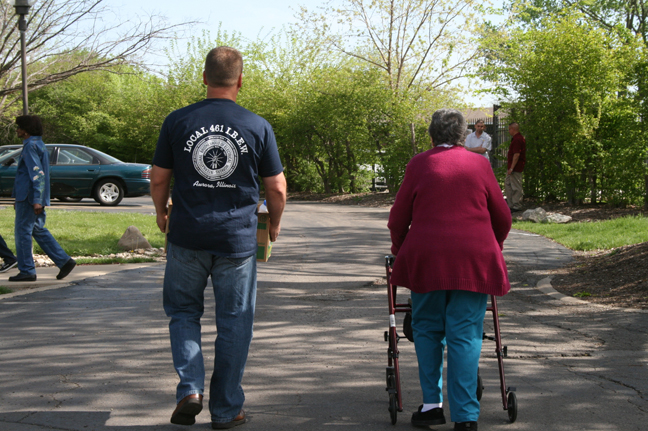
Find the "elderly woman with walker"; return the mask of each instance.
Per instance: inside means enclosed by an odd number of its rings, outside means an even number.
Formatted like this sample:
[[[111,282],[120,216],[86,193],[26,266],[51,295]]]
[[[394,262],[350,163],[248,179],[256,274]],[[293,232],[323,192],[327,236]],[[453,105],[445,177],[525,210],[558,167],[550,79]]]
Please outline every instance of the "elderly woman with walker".
[[[424,427],[446,423],[443,407],[443,356],[447,346],[447,394],[455,431],[477,430],[480,407],[477,397],[478,367],[482,344],[483,324],[489,295],[503,296],[511,289],[502,252],[503,244],[511,227],[511,215],[488,160],[461,147],[467,125],[461,112],[442,108],[434,113],[428,130],[433,148],[412,158],[407,167],[404,179],[391,210],[388,224],[392,242],[392,253],[396,256],[391,277],[393,284],[411,289],[413,335],[419,370],[419,377],[424,402],[412,416],[412,425]]]

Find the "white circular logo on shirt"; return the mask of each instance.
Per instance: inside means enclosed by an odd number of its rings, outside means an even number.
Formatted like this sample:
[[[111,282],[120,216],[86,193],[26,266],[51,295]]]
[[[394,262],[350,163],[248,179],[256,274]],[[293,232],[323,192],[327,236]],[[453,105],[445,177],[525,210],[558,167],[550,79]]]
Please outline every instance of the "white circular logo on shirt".
[[[238,152],[236,146],[226,137],[219,135],[211,135],[201,140],[195,147],[193,153],[193,164],[198,173],[206,179],[212,181],[222,180],[229,177],[234,171],[238,164]]]

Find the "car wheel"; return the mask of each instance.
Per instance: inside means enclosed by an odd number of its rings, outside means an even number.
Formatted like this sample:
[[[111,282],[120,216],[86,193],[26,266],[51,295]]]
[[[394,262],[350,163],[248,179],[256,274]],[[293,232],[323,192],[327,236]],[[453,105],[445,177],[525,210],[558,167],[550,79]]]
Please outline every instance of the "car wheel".
[[[62,202],[79,202],[84,198],[78,197],[58,197],[57,199]]]
[[[124,196],[124,190],[122,185],[117,180],[107,179],[99,182],[95,187],[94,198],[100,205],[109,206],[116,206],[121,202]]]

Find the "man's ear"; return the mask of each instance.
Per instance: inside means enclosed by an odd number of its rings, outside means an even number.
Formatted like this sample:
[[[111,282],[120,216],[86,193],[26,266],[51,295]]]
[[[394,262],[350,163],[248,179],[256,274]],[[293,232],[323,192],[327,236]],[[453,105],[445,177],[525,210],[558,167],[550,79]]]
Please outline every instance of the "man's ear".
[[[240,76],[239,74],[237,85],[237,87],[239,90],[242,86],[242,72]]]
[[[209,85],[206,78],[206,73],[207,72],[203,71],[203,83],[208,86]]]

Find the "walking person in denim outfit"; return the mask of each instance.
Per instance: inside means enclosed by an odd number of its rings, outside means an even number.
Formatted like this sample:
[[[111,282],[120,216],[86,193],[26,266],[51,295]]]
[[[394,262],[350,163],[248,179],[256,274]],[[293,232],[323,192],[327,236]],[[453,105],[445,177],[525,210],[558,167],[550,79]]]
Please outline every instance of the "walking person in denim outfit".
[[[23,140],[23,148],[17,168],[15,182],[12,196],[15,200],[15,240],[19,273],[15,276],[9,277],[9,281],[16,282],[31,282],[37,279],[32,252],[32,236],[39,245],[60,270],[57,279],[61,279],[67,276],[76,265],[75,260],[68,256],[45,226],[46,217],[45,208],[50,202],[49,154],[41,138],[43,131],[42,122],[38,116],[23,115],[16,118],[17,130],[17,136]]]
[[[17,266],[17,258],[9,248],[6,243],[4,239],[0,235],[0,256],[3,260],[3,264],[0,268],[0,273],[3,273]]]
[[[209,390],[209,405],[212,429],[226,429],[245,423],[244,396],[241,382],[251,341],[256,295],[257,206],[261,180],[264,186],[270,220],[270,239],[275,242],[280,230],[280,223],[286,199],[286,184],[272,128],[266,120],[236,104],[237,96],[242,84],[243,59],[237,50],[227,47],[219,47],[210,51],[206,58],[203,81],[207,88],[206,99],[173,112],[164,121],[155,151],[151,181],[151,193],[156,209],[158,226],[164,232],[169,221],[167,260],[163,292],[163,306],[170,321],[169,328],[173,361],[180,380],[176,390],[176,408],[170,417],[173,424],[192,425],[202,409],[205,373],[201,344],[201,319],[204,309],[204,291],[210,276],[215,296],[217,335],[215,346],[214,369]],[[167,217],[169,192],[172,176],[174,180],[172,198],[174,207]]]

